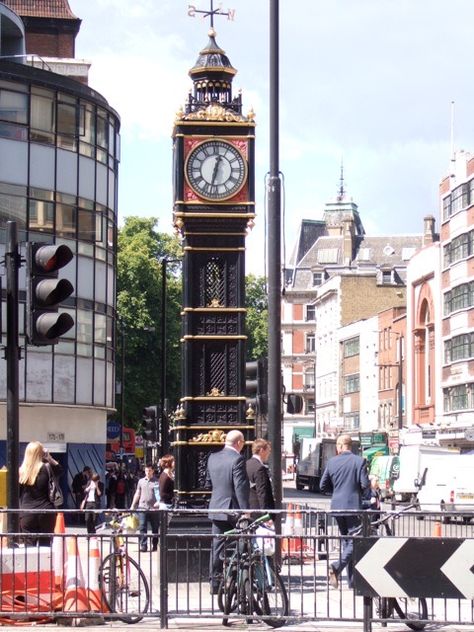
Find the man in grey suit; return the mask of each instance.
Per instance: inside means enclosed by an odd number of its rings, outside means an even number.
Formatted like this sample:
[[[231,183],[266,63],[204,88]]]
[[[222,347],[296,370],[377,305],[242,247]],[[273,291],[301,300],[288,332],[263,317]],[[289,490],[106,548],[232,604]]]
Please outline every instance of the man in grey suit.
[[[370,487],[366,464],[363,458],[352,453],[352,438],[348,435],[341,435],[337,438],[336,447],[337,454],[329,460],[320,482],[321,492],[332,493],[331,509],[338,510],[362,510],[362,493]],[[341,552],[338,560],[331,564],[329,570],[329,583],[333,588],[338,588],[338,579],[343,569],[347,567],[348,586],[352,589],[353,581],[353,564],[352,560],[353,546],[353,541],[351,537],[341,539]],[[337,515],[335,518],[342,536],[352,535],[360,525],[359,515]]]
[[[244,436],[239,430],[233,430],[227,433],[224,448],[217,452],[210,454],[207,466],[207,485],[212,487],[212,492],[209,509],[214,510],[223,510],[222,512],[210,513],[209,517],[212,522],[212,533],[217,536],[234,527],[239,516],[231,510],[240,509],[249,509],[249,483],[247,475],[245,458],[240,453],[245,444]],[[210,566],[210,588],[211,594],[217,594],[220,576],[223,568],[223,562],[221,555],[225,545],[225,539],[216,537],[212,540]]]

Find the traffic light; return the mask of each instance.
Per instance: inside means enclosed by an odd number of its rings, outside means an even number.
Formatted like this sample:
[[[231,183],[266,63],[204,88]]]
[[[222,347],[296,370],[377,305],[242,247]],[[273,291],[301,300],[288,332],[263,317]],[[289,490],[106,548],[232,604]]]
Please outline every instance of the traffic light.
[[[257,362],[258,366],[257,369],[257,410],[260,415],[266,415],[268,411],[268,363],[266,358],[260,358]]]
[[[59,338],[74,326],[74,319],[67,313],[58,313],[58,306],[74,292],[74,286],[66,279],[58,279],[58,271],[65,266],[72,260],[74,255],[68,246],[28,242],[27,247],[27,264],[26,273],[27,277],[26,332],[28,343],[32,345],[41,346],[56,344]]]
[[[304,403],[303,397],[298,394],[290,393],[287,397],[287,410],[288,414],[292,414],[292,415],[301,413],[303,409]]]
[[[258,384],[257,379],[258,365],[257,361],[246,362],[245,369],[245,388],[246,406],[246,410],[252,409],[255,415],[257,414],[257,390]]]
[[[268,383],[267,358],[261,358],[255,361],[246,362],[246,376],[245,391],[247,407],[251,406],[256,415],[263,415],[267,414],[268,408]]]
[[[144,426],[143,432],[143,436],[147,441],[154,442],[158,442],[157,412],[157,406],[148,406],[143,409],[142,414],[142,418]]]

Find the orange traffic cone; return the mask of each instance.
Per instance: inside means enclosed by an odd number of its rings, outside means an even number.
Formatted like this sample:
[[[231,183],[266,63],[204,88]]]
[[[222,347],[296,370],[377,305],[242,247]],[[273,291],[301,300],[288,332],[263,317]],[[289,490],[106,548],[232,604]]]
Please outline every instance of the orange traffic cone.
[[[89,611],[89,605],[86,592],[84,580],[80,558],[78,553],[77,536],[67,537],[67,552],[66,575],[63,610],[65,612],[75,612],[80,613]]]
[[[435,521],[433,527],[432,537],[441,537],[442,535],[442,526],[440,521]]]
[[[303,549],[303,540],[301,536],[303,536],[303,530],[302,515],[299,507],[297,507],[294,518],[293,535],[290,541],[290,554],[300,556]]]
[[[284,524],[283,523],[282,535],[287,537],[283,537],[281,541],[281,550],[283,555],[286,556],[288,555],[290,548],[290,541],[289,536],[291,536],[293,532],[294,523],[293,516],[293,505],[290,503],[288,506],[287,512]]]
[[[54,583],[57,588],[63,589],[65,552],[65,530],[64,513],[58,513],[57,515],[52,543],[52,561],[54,573]]]
[[[101,560],[97,537],[91,537],[89,541],[90,546],[89,553],[87,580],[87,594],[89,602],[89,608],[91,612],[108,612],[108,609],[99,586],[99,572]]]

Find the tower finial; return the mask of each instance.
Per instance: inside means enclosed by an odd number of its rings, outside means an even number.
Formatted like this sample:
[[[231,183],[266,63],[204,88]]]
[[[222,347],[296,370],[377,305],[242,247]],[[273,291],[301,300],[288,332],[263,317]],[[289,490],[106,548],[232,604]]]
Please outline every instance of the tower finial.
[[[221,5],[214,9],[214,0],[210,0],[210,10],[201,10],[196,8],[195,5],[188,5],[188,15],[191,17],[195,17],[198,13],[202,14],[203,19],[209,17],[210,19],[210,27],[213,31],[214,27],[214,15],[227,16],[227,20],[233,21],[235,14],[235,9],[228,9],[226,13],[222,9]]]
[[[344,179],[344,170],[343,157],[341,157],[340,176],[340,184],[337,199],[338,203],[343,201],[345,196]]]

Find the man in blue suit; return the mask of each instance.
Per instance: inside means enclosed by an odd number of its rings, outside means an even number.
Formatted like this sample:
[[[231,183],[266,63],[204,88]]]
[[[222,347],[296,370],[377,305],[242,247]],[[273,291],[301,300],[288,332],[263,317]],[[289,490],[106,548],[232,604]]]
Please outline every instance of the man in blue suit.
[[[362,493],[370,487],[366,464],[363,458],[352,453],[352,438],[348,435],[341,435],[337,438],[336,447],[337,454],[329,460],[320,482],[321,492],[332,493],[331,510],[362,510]],[[347,567],[348,586],[352,589],[353,581],[353,564],[352,560],[353,548],[353,541],[351,537],[341,539],[341,552],[338,560],[331,564],[329,570],[329,583],[333,588],[338,588],[338,579],[343,569]],[[360,524],[359,515],[337,515],[335,518],[342,536],[352,535],[358,528]]]
[[[224,448],[217,452],[210,454],[207,466],[207,487],[212,486],[212,492],[209,509],[214,510],[223,510],[222,512],[210,513],[209,517],[212,522],[212,533],[217,536],[233,528],[239,516],[232,510],[249,508],[249,483],[246,471],[246,460],[240,453],[245,444],[244,436],[239,430],[233,430],[227,433]],[[225,539],[216,537],[212,540],[210,566],[210,588],[211,594],[217,594],[224,561],[220,558],[225,545]]]

